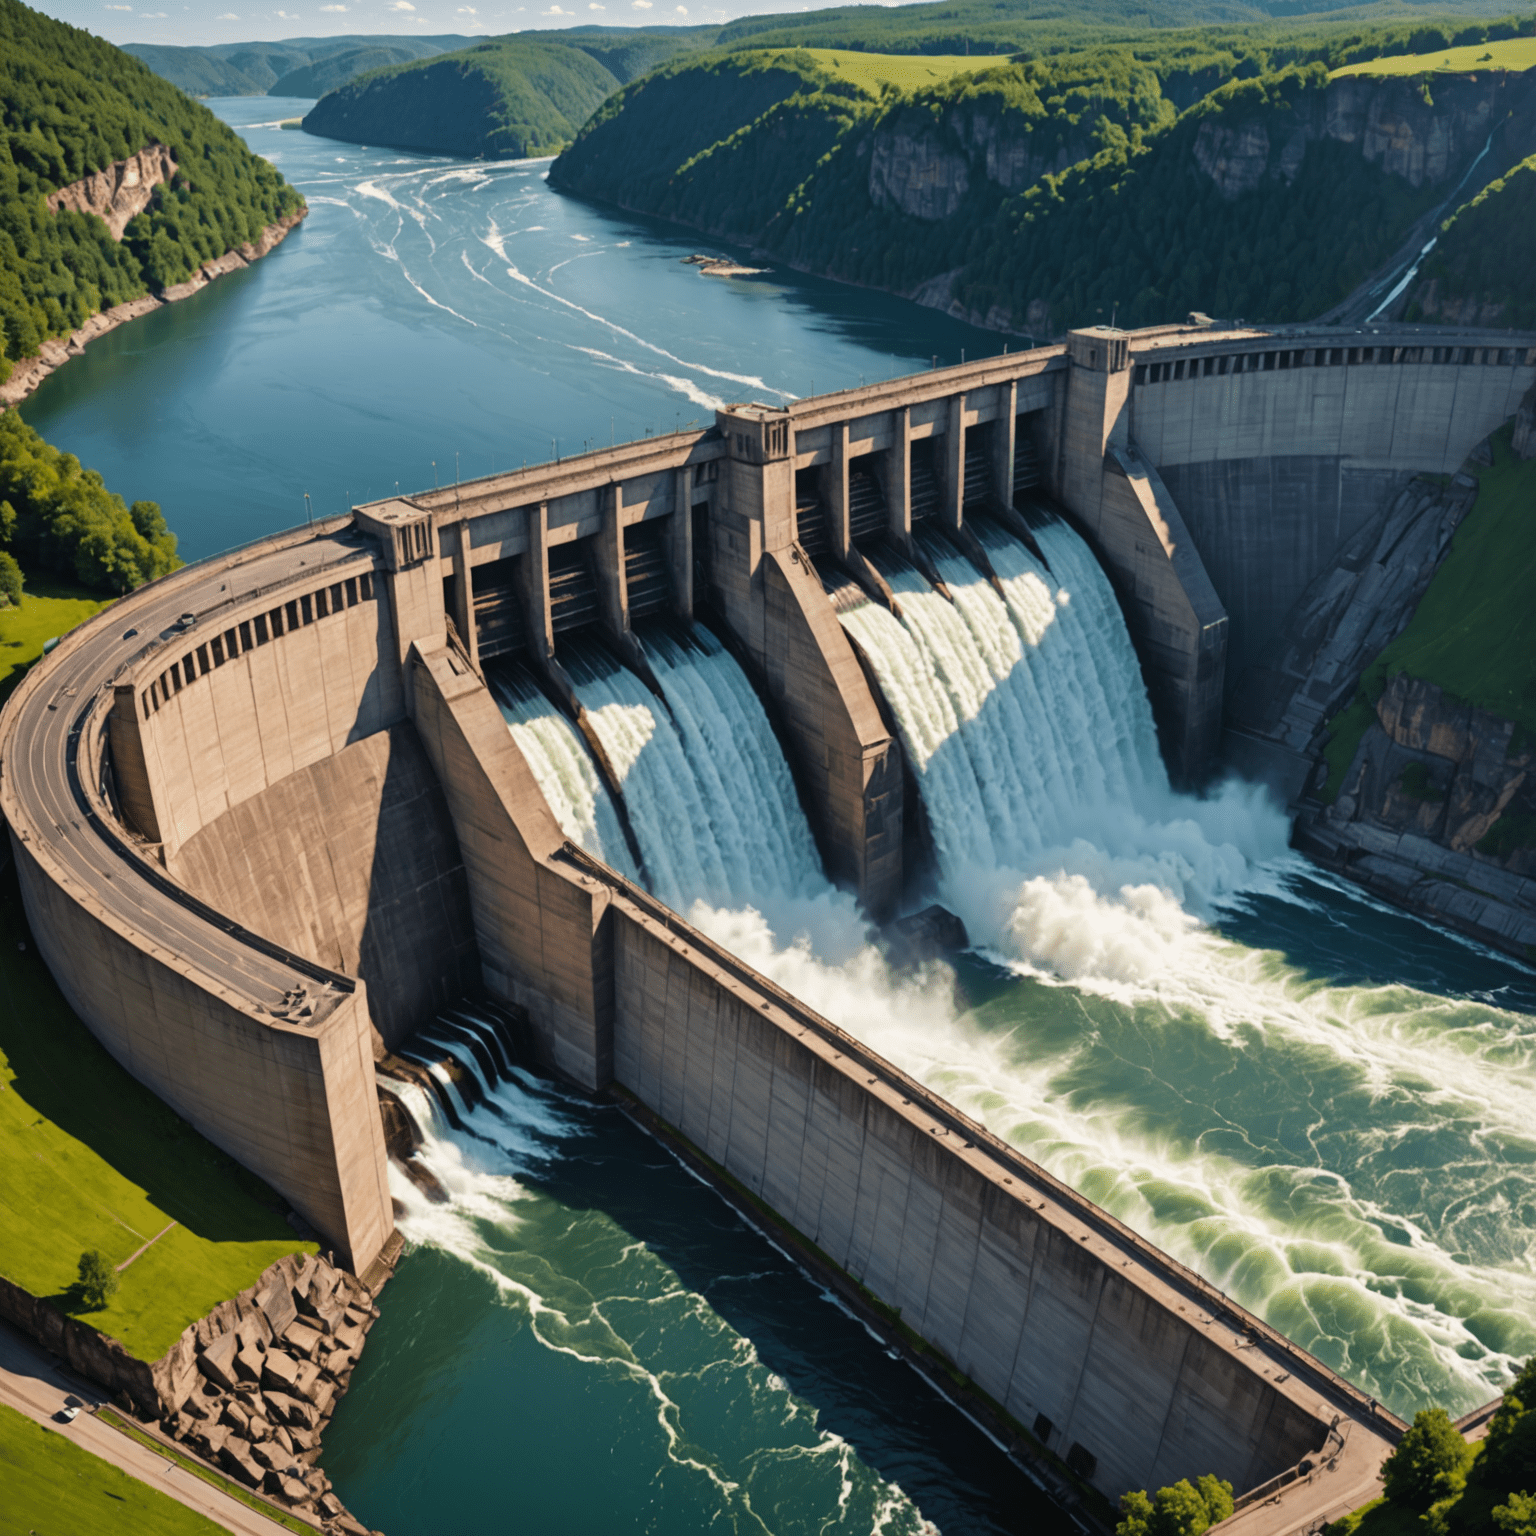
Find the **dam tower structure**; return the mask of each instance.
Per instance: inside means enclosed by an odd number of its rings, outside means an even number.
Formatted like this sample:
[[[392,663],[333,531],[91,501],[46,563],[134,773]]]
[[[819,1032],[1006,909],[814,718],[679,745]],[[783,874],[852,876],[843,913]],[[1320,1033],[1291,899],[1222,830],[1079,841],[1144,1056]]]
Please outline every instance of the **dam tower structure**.
[[[573,658],[594,645],[666,708],[643,629],[704,621],[743,670],[776,732],[826,869],[878,920],[896,912],[907,887],[921,796],[875,672],[843,621],[851,601],[900,608],[882,564],[892,550],[928,578],[936,540],[991,581],[998,538],[1034,546],[1043,520],[1065,518],[1084,536],[1111,581],[1138,655],[1170,771],[1194,784],[1215,766],[1224,693],[1322,563],[1407,475],[1452,470],[1536,385],[1536,338],[1387,328],[1364,332],[1177,328],[1076,331],[1065,343],[778,406],[729,405],[712,425],[385,501],[200,562],[129,595],[73,632],[25,677],[0,716],[0,795],[34,937],[71,1004],[108,1050],[209,1138],[270,1182],[360,1274],[380,1261],[394,1228],[373,1062],[459,997],[484,992],[521,1016],[541,1063],[589,1091],[622,1086],[792,1224],[1107,1495],[1213,1470],[1242,1488],[1306,1482],[1297,1469],[1324,1452],[1368,1481],[1401,1425],[1321,1364],[765,977],[565,834],[485,679],[490,664],[514,659],[583,740],[618,806],[626,779],[585,705]]]

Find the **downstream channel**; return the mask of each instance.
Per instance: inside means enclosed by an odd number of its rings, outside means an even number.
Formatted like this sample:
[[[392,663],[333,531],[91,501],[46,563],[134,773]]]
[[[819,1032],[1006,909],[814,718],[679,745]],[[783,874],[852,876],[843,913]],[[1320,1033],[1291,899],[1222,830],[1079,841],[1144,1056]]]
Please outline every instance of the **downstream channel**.
[[[1284,820],[1254,791],[1234,786],[1200,802],[1168,790],[1133,652],[1102,573],[1068,529],[1043,532],[1048,571],[1011,540],[993,541],[1001,593],[955,556],[932,549],[952,603],[909,568],[887,570],[904,616],[854,602],[844,611],[890,702],[930,814],[937,896],[964,916],[976,948],[954,965],[895,971],[820,870],[792,781],[745,679],[704,629],[643,636],[669,708],[597,653],[567,663],[623,785],[628,817],[652,889],[717,937],[1403,1414],[1436,1402],[1462,1412],[1493,1395],[1536,1342],[1536,980],[1529,971],[1364,900],[1287,852]],[[412,1248],[327,1443],[327,1465],[349,1507],[375,1523],[424,1531],[522,1519],[536,1530],[1070,1530],[1021,1473],[754,1232],[620,1115],[511,1072],[458,1132],[419,1103],[429,1162],[454,1199],[437,1207],[398,1187]],[[342,145],[264,126],[303,104],[261,99],[216,104],[310,199],[311,219],[268,261],[101,340],[44,385],[23,414],[127,495],[158,498],[192,558],[294,522],[372,496],[478,473],[697,420],[724,399],[780,400],[996,348],[1000,342],[889,299],[780,274],[721,282],[684,265],[687,237],[551,195],[540,165],[464,165]],[[504,712],[568,832],[627,872],[638,873],[586,748],[511,671],[498,678]]]

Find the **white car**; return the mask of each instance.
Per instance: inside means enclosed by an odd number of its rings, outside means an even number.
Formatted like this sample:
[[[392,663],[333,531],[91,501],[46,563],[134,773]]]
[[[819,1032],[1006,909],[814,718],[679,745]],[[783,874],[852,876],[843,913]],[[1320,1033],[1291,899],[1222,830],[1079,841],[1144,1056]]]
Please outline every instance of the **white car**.
[[[75,1420],[80,1411],[79,1405],[71,1405],[65,1407],[58,1416],[62,1422],[71,1423]]]

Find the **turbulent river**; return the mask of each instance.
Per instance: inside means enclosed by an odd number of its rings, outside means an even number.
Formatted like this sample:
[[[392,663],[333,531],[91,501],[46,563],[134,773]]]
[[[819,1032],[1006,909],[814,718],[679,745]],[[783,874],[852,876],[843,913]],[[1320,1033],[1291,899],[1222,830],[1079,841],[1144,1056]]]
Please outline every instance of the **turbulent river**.
[[[568,832],[1400,1412],[1483,1402],[1536,1347],[1536,983],[1529,971],[1362,899],[1287,852],[1285,823],[1258,793],[1234,785],[1200,801],[1168,789],[1134,655],[1103,575],[1067,528],[1041,533],[1050,568],[993,536],[1001,594],[945,549],[932,548],[953,603],[904,566],[887,569],[904,617],[864,605],[846,615],[889,700],[932,823],[935,895],[964,916],[976,948],[952,967],[893,973],[850,904],[824,880],[788,768],[747,681],[705,628],[642,634],[668,707],[594,648],[565,658],[622,784],[638,866],[583,745],[512,667],[495,678],[507,720]],[[620,1116],[513,1070],[454,1131],[422,1094],[428,1160],[454,1199],[433,1207],[401,1185],[412,1249],[327,1442],[327,1464],[348,1504],[375,1524],[421,1531],[514,1523],[545,1531],[974,1531],[1070,1527],[1013,1465],[753,1231]],[[681,264],[693,241],[550,194],[540,165],[465,165],[346,146],[255,125],[244,131],[309,198],[311,219],[272,259],[100,341],[44,385],[24,414],[128,495],[157,497],[194,558],[245,539],[349,502],[706,419],[719,399],[779,401],[999,345],[899,302],[781,275],[720,282]],[[270,122],[300,104],[262,100],[216,104],[237,125]]]

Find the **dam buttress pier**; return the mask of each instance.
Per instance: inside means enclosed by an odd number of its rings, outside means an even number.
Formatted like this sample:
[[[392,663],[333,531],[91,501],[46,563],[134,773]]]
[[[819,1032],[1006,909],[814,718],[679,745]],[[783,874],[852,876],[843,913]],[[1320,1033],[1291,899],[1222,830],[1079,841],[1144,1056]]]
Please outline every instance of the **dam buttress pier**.
[[[987,548],[1066,518],[1089,542],[1122,604],[1173,776],[1197,784],[1217,763],[1226,692],[1263,658],[1293,601],[1344,540],[1413,474],[1451,472],[1536,384],[1536,339],[1391,328],[1351,331],[1171,329],[1075,332],[1062,344],[798,402],[724,407],[709,431],[672,434],[363,508],[196,564],[141,589],[73,632],[21,682],[0,718],[0,790],[34,937],[71,1004],[117,1059],[207,1136],[273,1185],[362,1275],[394,1233],[374,1063],[458,999],[485,993],[522,1022],[542,1064],[592,1091],[618,1083],[770,1206],[1107,1495],[1212,1471],[1241,1487],[1305,1485],[1320,1450],[1367,1481],[1402,1427],[1317,1361],[777,986],[565,835],[486,682],[486,668],[516,662],[580,734],[621,809],[623,776],[592,728],[570,669],[593,644],[661,699],[637,625],[687,626],[702,615],[746,672],[778,734],[827,870],[881,920],[903,901],[921,808],[888,705],[843,621],[851,602],[900,607],[885,573],[901,560],[942,590],[931,551],[941,546],[995,583]],[[1347,1479],[1287,1501],[1310,1519],[1359,1491]]]

